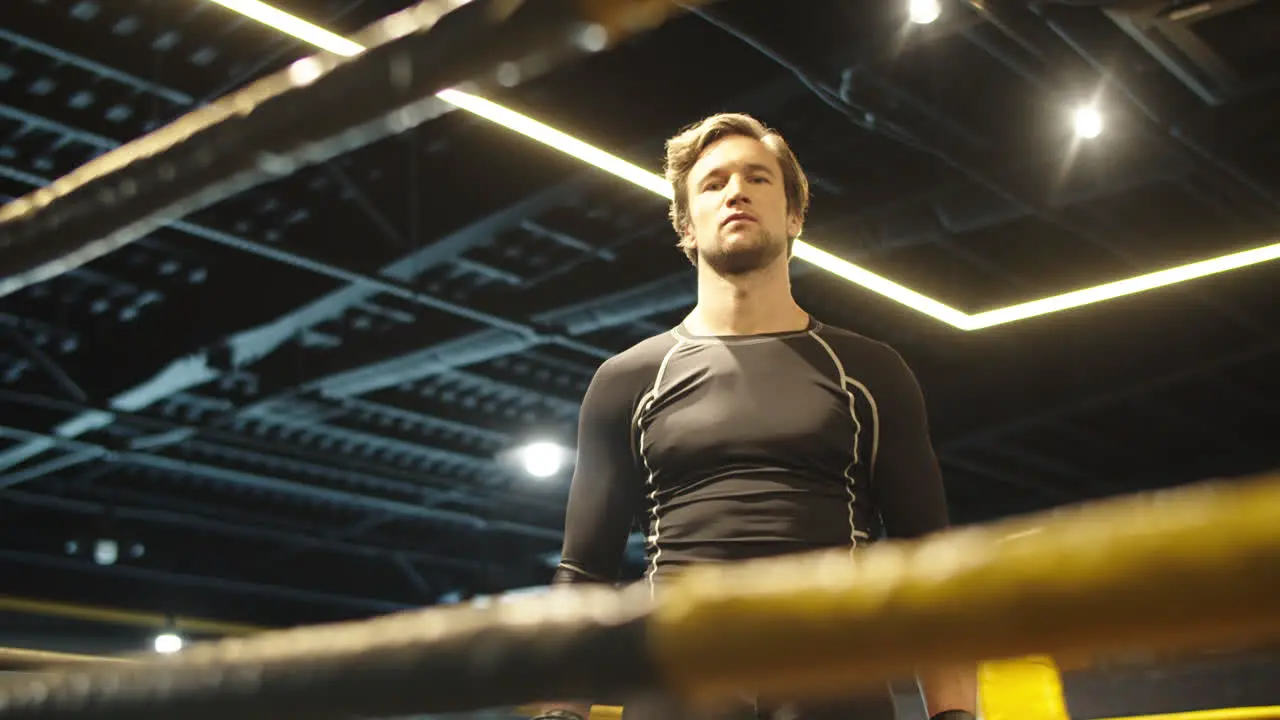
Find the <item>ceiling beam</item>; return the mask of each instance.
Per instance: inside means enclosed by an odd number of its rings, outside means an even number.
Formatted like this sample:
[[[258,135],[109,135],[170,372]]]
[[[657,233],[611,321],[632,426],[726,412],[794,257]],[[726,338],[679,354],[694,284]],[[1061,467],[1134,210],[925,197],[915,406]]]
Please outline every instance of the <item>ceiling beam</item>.
[[[130,449],[157,453],[166,447],[180,444],[203,455],[230,458],[268,468],[286,467],[305,475],[329,477],[375,490],[416,497],[423,506],[447,502],[484,507],[495,499],[484,485],[468,485],[463,478],[437,476],[417,470],[398,471],[357,461],[331,453],[304,448],[282,447],[277,443],[255,440],[243,434],[184,424],[157,417],[117,412],[115,421],[135,432],[121,441]],[[69,467],[101,458],[111,459],[113,454],[88,449],[61,455],[0,476],[0,487],[11,487]],[[105,412],[83,404],[61,399],[0,389],[0,401],[26,407],[65,412],[76,418]],[[499,475],[503,471],[492,458],[467,455],[475,473]],[[34,445],[46,450],[58,448],[59,439],[72,439],[75,435],[55,432],[52,437],[35,437],[18,446]],[[425,445],[409,443],[410,449],[437,459],[439,451]],[[318,428],[337,432],[342,429],[305,422],[301,429],[314,431]],[[486,432],[465,425],[468,432]],[[40,431],[22,428],[34,436]],[[450,425],[457,431],[463,425],[455,423]],[[203,439],[193,439],[199,432]]]
[[[268,493],[278,493],[376,513],[388,513],[478,531],[504,533],[552,544],[560,542],[561,533],[553,529],[508,521],[487,519],[471,514],[428,507],[423,504],[317,486],[273,476],[242,471],[140,451],[110,451],[110,458],[113,462],[144,467],[176,474],[199,477]],[[0,426],[0,436],[21,441],[47,441],[62,449],[73,452],[90,451],[108,453],[108,448],[93,443],[51,436],[6,426]]]
[[[191,106],[195,100],[188,94],[180,91],[117,69],[106,64],[54,46],[0,27],[0,40],[20,48],[34,52],[58,63],[76,67],[102,78],[116,82],[130,88],[167,101],[179,107]]]
[[[960,452],[967,448],[985,445],[1029,429],[1085,412],[1102,408],[1174,386],[1197,377],[1208,375],[1280,352],[1280,340],[1266,340],[1242,347],[1238,347],[1219,353],[1211,353],[1198,361],[1164,373],[1145,372],[1142,377],[1125,380],[1091,394],[1079,395],[1068,401],[1003,421],[991,423],[940,442],[940,450],[947,452]]]
[[[81,560],[18,550],[0,549],[0,562],[51,568],[57,570],[125,578],[164,585],[224,592],[263,598],[270,598],[377,613],[389,613],[421,606],[413,604],[266,584],[242,580],[160,570],[144,567],[124,565],[102,566]]]
[[[326,538],[322,532],[306,533],[248,522],[236,522],[224,515],[221,520],[190,512],[181,512],[127,504],[108,499],[104,500],[90,500],[10,489],[0,492],[0,501],[94,517],[110,514],[113,519],[164,526],[279,544],[286,547],[304,547],[342,555],[388,560],[397,554],[411,561],[435,567],[475,572],[488,572],[492,569],[488,564],[409,549],[380,546]]]

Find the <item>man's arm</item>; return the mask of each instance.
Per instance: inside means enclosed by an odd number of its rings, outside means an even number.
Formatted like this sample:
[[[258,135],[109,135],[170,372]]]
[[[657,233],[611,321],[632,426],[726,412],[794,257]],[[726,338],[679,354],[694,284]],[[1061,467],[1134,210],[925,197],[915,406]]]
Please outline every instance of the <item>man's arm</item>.
[[[620,575],[627,539],[643,491],[631,448],[631,420],[633,399],[636,395],[633,384],[618,370],[616,359],[604,364],[598,369],[584,396],[579,415],[576,463],[569,491],[561,558],[552,581],[554,585],[581,583],[615,583]],[[543,707],[543,717],[588,718],[591,704],[580,701],[549,703]]]
[[[949,524],[949,513],[940,467],[930,439],[926,407],[921,389],[913,373],[897,353],[892,353],[892,363],[884,387],[876,392],[881,425],[879,451],[873,471],[873,489],[887,534],[892,538],[917,538],[946,528]],[[976,716],[978,701],[976,666],[922,669],[918,676],[930,718],[948,711],[962,711]]]
[[[631,447],[632,404],[638,393],[626,375],[617,368],[617,359],[603,364],[593,378],[584,396],[579,415],[576,463],[568,496],[561,560],[552,583],[617,582],[622,565],[626,544],[643,490],[642,482]]]

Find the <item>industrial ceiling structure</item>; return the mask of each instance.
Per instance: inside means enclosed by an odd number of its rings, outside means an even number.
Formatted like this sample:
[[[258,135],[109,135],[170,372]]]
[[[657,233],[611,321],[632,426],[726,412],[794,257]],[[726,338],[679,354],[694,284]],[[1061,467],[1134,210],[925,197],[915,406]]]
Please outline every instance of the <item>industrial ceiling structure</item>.
[[[75,605],[267,627],[349,618],[541,586],[556,562],[571,464],[530,475],[519,461],[520,447],[540,440],[572,449],[580,397],[601,360],[677,323],[694,302],[692,269],[676,248],[662,198],[460,109],[400,135],[237,196],[87,265],[0,299],[0,607],[8,627],[55,633],[24,613]],[[723,0],[647,34],[513,88],[495,100],[651,171],[660,171],[662,141],[681,126],[719,110],[749,111],[786,134],[811,176],[815,199],[804,238],[826,252],[970,314],[1280,243],[1280,53],[1274,51],[1280,4],[1262,1],[945,3],[932,23],[912,23],[907,2]],[[914,368],[925,391],[955,520],[962,524],[1280,465],[1280,304],[1274,300],[1280,264],[1267,262],[1099,303],[966,332],[797,258],[795,293],[816,317],[892,344]],[[207,0],[5,0],[0,23],[0,193],[9,201],[316,49]],[[410,4],[406,0],[280,0],[278,7],[344,36]],[[1093,108],[1092,127],[1073,125],[1081,108]]]

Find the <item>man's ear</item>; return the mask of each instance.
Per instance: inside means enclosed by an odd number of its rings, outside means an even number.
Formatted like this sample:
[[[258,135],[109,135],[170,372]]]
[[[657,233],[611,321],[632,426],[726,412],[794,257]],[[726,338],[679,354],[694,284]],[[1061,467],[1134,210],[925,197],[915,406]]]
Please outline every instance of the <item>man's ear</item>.
[[[793,214],[788,217],[787,233],[789,237],[796,238],[801,234],[803,227],[803,222],[799,215]]]

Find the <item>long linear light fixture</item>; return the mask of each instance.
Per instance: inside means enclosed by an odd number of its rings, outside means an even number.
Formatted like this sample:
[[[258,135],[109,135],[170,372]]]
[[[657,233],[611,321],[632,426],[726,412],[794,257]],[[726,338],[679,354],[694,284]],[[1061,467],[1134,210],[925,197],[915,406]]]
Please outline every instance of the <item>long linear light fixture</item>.
[[[843,259],[799,239],[794,244],[795,256],[850,282],[962,330],[971,331],[1009,323],[1147,291],[1274,260],[1280,258],[1280,242],[1026,302],[973,314],[965,313]],[[486,99],[454,89],[438,92],[439,99],[575,158],[669,200],[673,190],[662,177],[531,118]],[[258,0],[210,0],[222,6],[325,51],[350,57],[363,51],[365,47]]]

